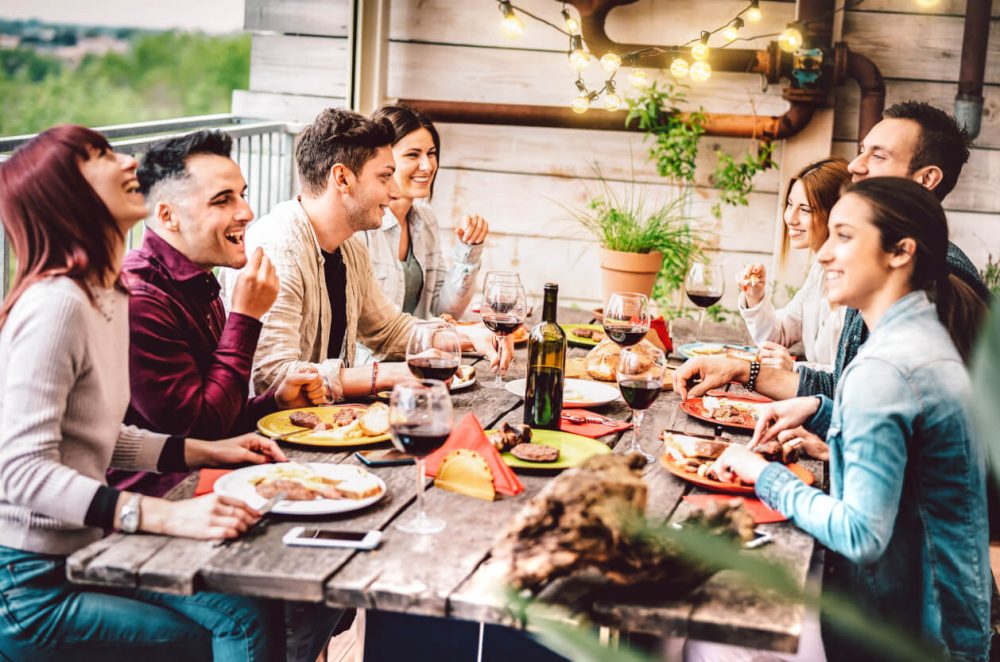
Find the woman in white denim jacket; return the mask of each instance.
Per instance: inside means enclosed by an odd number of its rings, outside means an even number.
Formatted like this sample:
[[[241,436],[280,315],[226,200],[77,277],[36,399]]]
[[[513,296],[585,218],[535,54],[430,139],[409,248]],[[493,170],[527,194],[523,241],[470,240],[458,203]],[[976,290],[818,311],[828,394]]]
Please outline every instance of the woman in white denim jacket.
[[[384,106],[373,117],[390,119],[396,131],[396,140],[392,147],[396,165],[395,177],[401,193],[386,212],[380,229],[359,233],[358,237],[367,244],[375,277],[385,295],[405,312],[423,319],[444,314],[459,318],[464,313],[472,298],[488,226],[485,220],[476,215],[466,216],[455,230],[457,237],[452,266],[447,268],[443,258],[436,215],[425,201],[431,195],[438,166],[440,138],[433,124],[424,115],[406,107]]]
[[[765,295],[766,274],[764,264],[751,264],[738,280],[742,290],[738,300],[738,308],[754,341],[761,347],[761,363],[781,369],[794,370],[794,363],[787,348],[801,341],[804,347],[805,361],[815,367],[829,369],[835,361],[839,339],[844,320],[845,308],[827,303],[821,267],[814,261],[802,286],[784,308],[777,311]],[[806,166],[790,180],[785,200],[783,242],[780,256],[783,261],[789,247],[808,250],[814,254],[828,237],[827,220],[831,209],[838,199],[841,187],[851,182],[846,159],[830,158]]]

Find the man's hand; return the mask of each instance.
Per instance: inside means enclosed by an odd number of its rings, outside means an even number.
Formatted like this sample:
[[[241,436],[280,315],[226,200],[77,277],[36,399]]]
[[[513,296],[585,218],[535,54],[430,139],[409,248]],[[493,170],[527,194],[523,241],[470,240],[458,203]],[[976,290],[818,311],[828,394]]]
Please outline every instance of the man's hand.
[[[722,482],[734,482],[734,477],[738,477],[745,483],[755,484],[768,462],[760,455],[738,444],[731,444],[709,468],[708,473],[717,477]]]
[[[799,397],[791,399],[779,401],[758,406],[758,418],[753,436],[747,448],[754,449],[758,444],[767,442],[777,437],[783,431],[799,427],[805,423],[819,409],[820,399],[816,397]]]
[[[326,400],[326,391],[324,382],[318,371],[314,368],[308,368],[287,373],[275,391],[274,395],[276,403],[280,409],[298,408],[324,404]]]
[[[710,390],[722,387],[733,381],[744,383],[749,379],[749,363],[740,359],[720,357],[698,357],[689,360],[674,372],[673,379],[673,388],[683,399],[702,396]]]
[[[794,362],[788,349],[780,344],[769,341],[766,341],[760,344],[760,361],[763,366],[768,366],[782,370],[794,370]]]
[[[270,462],[283,462],[289,460],[274,440],[250,433],[231,438],[217,441],[207,441],[192,439],[185,439],[184,459],[188,468],[213,467],[246,464],[262,464]]]
[[[481,216],[475,215],[468,215],[463,218],[461,225],[455,228],[456,235],[461,242],[471,245],[480,244],[484,242],[489,230],[488,223]]]
[[[463,350],[468,344],[476,351],[490,360],[490,368],[495,369],[499,365],[502,375],[506,371],[514,357],[514,343],[512,334],[499,338],[483,325],[474,325],[459,328],[458,333],[463,342]]]
[[[232,312],[240,313],[259,320],[270,308],[276,299],[279,291],[279,281],[274,267],[262,249],[258,247],[250,257],[247,264],[237,278],[232,299]]]

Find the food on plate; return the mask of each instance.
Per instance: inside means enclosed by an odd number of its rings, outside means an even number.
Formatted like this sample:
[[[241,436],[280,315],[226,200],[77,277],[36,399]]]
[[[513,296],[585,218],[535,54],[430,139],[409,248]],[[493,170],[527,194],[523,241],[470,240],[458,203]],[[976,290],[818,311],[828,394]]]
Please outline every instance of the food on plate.
[[[491,444],[496,448],[498,452],[504,452],[513,448],[518,445],[531,443],[532,435],[532,430],[530,426],[526,424],[519,424],[511,425],[508,423],[504,422],[499,429],[492,432],[488,438]]]
[[[616,367],[622,348],[609,339],[605,339],[587,353],[585,360],[585,368],[589,376],[596,380],[614,382],[616,378]],[[651,362],[656,354],[654,345],[645,339],[630,349],[648,357]]]
[[[454,381],[452,385],[461,384],[468,382],[475,376],[475,368],[471,365],[460,365],[456,373]]]
[[[359,419],[359,425],[363,435],[370,436],[377,436],[385,434],[389,431],[389,407],[382,402],[376,402],[369,406],[361,415]]]
[[[702,399],[702,404],[707,416],[717,421],[734,425],[754,427],[758,416],[758,406],[750,402],[707,396]]]
[[[290,424],[300,427],[316,429],[320,426],[326,426],[323,422],[316,414],[309,412],[295,411],[289,417]],[[318,429],[326,429],[324,427]]]
[[[576,337],[592,340],[596,342],[600,342],[606,339],[606,335],[603,330],[594,328],[580,327],[572,330],[570,334]]]
[[[662,436],[665,443],[667,452],[677,465],[687,472],[696,474],[703,477],[708,475],[708,471],[712,464],[730,444],[727,442],[684,435],[663,431]]]
[[[357,408],[344,408],[336,411],[333,417],[333,425],[337,427],[343,427],[351,424],[361,416]]]
[[[737,347],[719,344],[705,344],[692,347],[687,347],[683,350],[691,357],[702,356],[723,356],[731,358],[736,358],[750,362],[759,360],[759,355],[755,352],[753,352]]]
[[[252,478],[250,482],[261,497],[268,499],[280,493],[285,492],[284,500],[295,501],[309,501],[317,498],[336,499],[364,499],[379,494],[381,487],[376,477],[361,467],[344,465],[340,468],[349,474],[345,477],[336,479],[324,476],[307,466],[294,462],[272,465],[267,471]]]
[[[524,461],[545,463],[558,461],[560,452],[557,448],[543,444],[521,443],[511,449],[511,454],[515,457]]]
[[[753,450],[764,457],[765,460],[780,462],[786,464],[796,462],[799,458],[799,447],[790,443],[781,443],[776,439],[772,439],[771,441],[757,445]]]
[[[756,264],[751,266],[740,281],[741,290],[745,291],[755,286],[766,278],[765,277],[763,265]]]
[[[584,395],[574,389],[568,388],[564,388],[563,401],[566,402],[582,402],[585,400]]]

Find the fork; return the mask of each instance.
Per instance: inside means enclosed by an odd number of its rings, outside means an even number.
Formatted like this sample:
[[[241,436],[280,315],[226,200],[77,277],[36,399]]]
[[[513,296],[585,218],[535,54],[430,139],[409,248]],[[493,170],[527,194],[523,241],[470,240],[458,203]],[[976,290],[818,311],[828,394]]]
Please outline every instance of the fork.
[[[265,503],[258,511],[261,516],[255,523],[248,527],[244,533],[236,538],[227,538],[214,542],[212,547],[227,547],[234,541],[238,539],[243,538],[262,525],[266,517],[277,504],[285,499],[287,495],[285,492],[278,492]]]

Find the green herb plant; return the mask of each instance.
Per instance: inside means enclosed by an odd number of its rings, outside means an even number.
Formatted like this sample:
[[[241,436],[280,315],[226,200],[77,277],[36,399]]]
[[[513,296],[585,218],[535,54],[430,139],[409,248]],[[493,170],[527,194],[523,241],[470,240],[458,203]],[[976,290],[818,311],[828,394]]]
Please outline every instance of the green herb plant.
[[[1000,297],[1000,257],[995,262],[991,253],[989,254],[987,261],[981,271],[981,276],[985,284],[992,294],[994,298]]]
[[[698,144],[704,132],[705,115],[703,109],[685,115],[677,106],[686,102],[686,86],[667,83],[666,88],[660,88],[655,81],[639,97],[627,99],[628,109],[625,122],[627,126],[635,122],[646,135],[647,140],[652,139],[652,144],[649,149],[649,159],[656,164],[658,175],[679,181],[690,183],[694,181]]]
[[[735,206],[748,206],[749,202],[748,196],[753,190],[753,179],[756,174],[771,167],[773,146],[770,142],[758,143],[757,150],[746,153],[739,161],[731,155],[720,150],[716,152],[718,159],[716,170],[712,177],[713,186],[719,191],[720,199],[712,207],[711,213],[717,219],[721,218],[721,207],[723,203]]]

